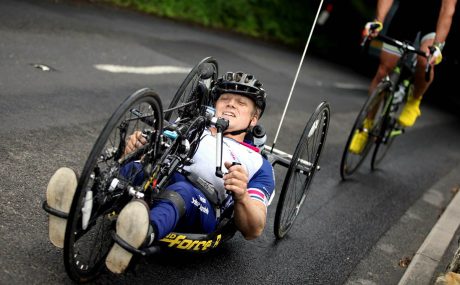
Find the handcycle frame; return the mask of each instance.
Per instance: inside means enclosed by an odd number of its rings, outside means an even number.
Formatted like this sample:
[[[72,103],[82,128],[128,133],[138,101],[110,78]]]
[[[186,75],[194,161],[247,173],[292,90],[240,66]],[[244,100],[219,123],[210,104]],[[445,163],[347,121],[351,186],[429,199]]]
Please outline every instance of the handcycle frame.
[[[76,282],[86,282],[96,277],[104,265],[104,259],[114,242],[135,255],[146,256],[164,249],[173,249],[197,252],[207,252],[234,236],[236,229],[234,224],[232,207],[221,213],[219,225],[215,231],[209,234],[172,232],[151,246],[137,249],[127,243],[114,232],[114,225],[119,212],[132,198],[143,199],[150,205],[167,184],[174,173],[184,171],[183,167],[193,162],[193,156],[199,144],[200,138],[205,128],[212,126],[217,128],[216,154],[221,151],[223,132],[227,126],[225,120],[211,116],[208,106],[210,105],[209,91],[218,74],[218,65],[215,59],[208,57],[195,66],[178,89],[167,110],[163,110],[160,98],[153,90],[147,88],[139,90],[124,100],[113,114],[102,131],[92,150],[82,171],[68,217],[64,246],[64,262],[67,273]],[[319,167],[319,159],[326,140],[330,116],[329,103],[321,102],[311,116],[292,155],[273,148],[265,148],[260,153],[274,166],[278,164],[288,168],[279,199],[275,216],[275,236],[279,239],[283,238],[289,231],[302,206],[312,179]],[[127,136],[137,130],[141,130],[149,143],[128,154],[124,153]],[[135,161],[141,162],[142,169],[131,168],[129,179],[121,173],[121,168]],[[222,158],[218,155],[216,162],[216,175],[222,175]],[[87,261],[80,257],[87,252],[89,256]],[[293,194],[295,201],[290,201]]]
[[[413,86],[415,69],[417,62],[417,55],[427,57],[427,62],[430,61],[431,55],[427,56],[426,53],[418,48],[419,43],[420,33],[418,33],[413,43],[406,41],[402,41],[380,34],[374,38],[365,37],[361,45],[366,49],[372,39],[378,39],[399,49],[402,54],[393,70],[383,78],[365,102],[358,115],[351,130],[344,149],[340,166],[340,173],[343,180],[345,180],[355,172],[360,166],[369,153],[374,143],[375,145],[371,161],[371,169],[375,170],[377,166],[382,160],[396,137],[404,133],[404,127],[397,122],[397,117],[399,113],[401,105],[407,101],[408,93]],[[349,149],[353,137],[357,131],[368,133],[367,143],[359,154],[352,153]],[[428,62],[425,69],[425,80],[428,81],[431,71],[431,66]],[[365,125],[364,121],[372,116],[374,123],[370,129]],[[395,94],[402,85],[403,89],[403,98],[395,98]],[[370,28],[375,30],[376,26]]]

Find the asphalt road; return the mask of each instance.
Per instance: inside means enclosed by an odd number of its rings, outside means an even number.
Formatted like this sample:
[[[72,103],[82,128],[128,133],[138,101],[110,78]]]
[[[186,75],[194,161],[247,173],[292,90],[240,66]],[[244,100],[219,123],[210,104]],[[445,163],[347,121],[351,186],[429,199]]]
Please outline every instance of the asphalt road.
[[[191,68],[204,57],[213,56],[219,61],[220,72],[241,70],[255,74],[264,84],[268,93],[268,105],[262,122],[273,140],[302,53],[219,31],[214,31],[131,12],[77,2],[55,1],[25,1],[1,0],[0,8],[0,177],[0,284],[71,284],[64,270],[61,250],[55,249],[47,240],[47,217],[41,207],[48,179],[59,166],[68,166],[80,170],[104,123],[123,99],[140,88],[151,87],[161,95],[164,105],[168,104],[186,74],[178,73],[150,75],[106,72],[95,68],[99,64],[134,66],[171,66]],[[239,283],[248,284],[274,283],[289,284],[340,284],[356,280],[364,280],[384,269],[386,274],[378,283],[395,284],[405,271],[397,265],[398,257],[411,256],[420,245],[431,227],[433,218],[449,200],[449,189],[441,189],[437,207],[425,210],[424,215],[413,217],[411,231],[401,229],[403,238],[395,240],[390,247],[403,249],[392,253],[391,265],[368,266],[375,271],[355,270],[374,248],[383,235],[396,225],[407,210],[434,184],[460,163],[460,126],[458,117],[427,105],[422,108],[423,114],[418,123],[396,142],[378,171],[371,172],[367,163],[352,181],[341,182],[339,172],[340,157],[351,125],[366,96],[366,90],[369,79],[355,74],[346,68],[306,56],[276,147],[292,153],[306,122],[318,104],[325,99],[331,104],[332,115],[326,147],[321,160],[322,169],[316,176],[308,199],[292,230],[284,240],[277,242],[273,234],[274,206],[269,207],[268,225],[262,237],[254,241],[245,241],[239,234],[220,248],[205,255],[164,254],[140,260],[135,270],[120,277],[105,273],[95,282],[102,284],[148,283],[219,284]],[[284,169],[277,169],[277,184],[281,186],[284,175]],[[35,68],[36,63],[51,67],[50,72]]]

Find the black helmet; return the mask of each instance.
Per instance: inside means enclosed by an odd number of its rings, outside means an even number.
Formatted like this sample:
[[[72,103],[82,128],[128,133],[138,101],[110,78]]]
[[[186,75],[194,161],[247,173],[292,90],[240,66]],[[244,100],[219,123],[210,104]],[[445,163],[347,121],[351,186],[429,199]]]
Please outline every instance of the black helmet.
[[[241,72],[228,72],[221,77],[217,79],[212,89],[212,98],[215,103],[222,93],[230,93],[245,96],[253,100],[256,106],[260,111],[259,118],[261,117],[264,111],[266,104],[266,95],[265,90],[262,88],[263,84],[252,75]]]

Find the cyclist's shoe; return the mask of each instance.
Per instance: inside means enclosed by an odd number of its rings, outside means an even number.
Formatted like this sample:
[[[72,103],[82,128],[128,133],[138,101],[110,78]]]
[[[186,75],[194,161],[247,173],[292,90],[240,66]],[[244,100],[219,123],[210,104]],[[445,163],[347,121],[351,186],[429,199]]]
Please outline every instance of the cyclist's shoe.
[[[77,174],[70,168],[63,167],[56,171],[51,178],[48,184],[46,192],[46,202],[49,207],[64,214],[69,214],[70,209],[77,185],[78,181]],[[49,217],[49,238],[52,244],[62,249],[64,245],[64,238],[66,227],[67,219],[50,214]]]
[[[419,107],[421,100],[421,98],[415,98],[412,96],[408,96],[408,99],[398,119],[399,124],[404,127],[409,127],[413,126],[416,120],[421,114],[420,108]]]
[[[123,208],[118,217],[116,225],[116,232],[119,237],[134,248],[138,248],[145,243],[146,240],[149,235],[149,209],[146,203],[142,200],[133,200]],[[132,254],[124,249],[119,245],[116,242],[111,249],[106,259],[106,266],[111,272],[119,274],[124,272],[131,260]]]
[[[372,128],[373,122],[373,121],[366,118],[363,123],[363,130],[356,130],[355,134],[354,134],[350,144],[349,151],[354,154],[358,154],[357,155],[361,154],[367,143],[369,130]]]

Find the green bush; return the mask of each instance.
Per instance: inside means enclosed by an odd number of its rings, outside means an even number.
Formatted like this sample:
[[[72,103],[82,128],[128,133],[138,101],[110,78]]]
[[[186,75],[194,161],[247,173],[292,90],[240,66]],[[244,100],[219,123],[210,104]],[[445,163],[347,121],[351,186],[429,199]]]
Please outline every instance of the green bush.
[[[203,26],[231,30],[242,34],[264,39],[275,41],[292,46],[303,46],[310,30],[319,3],[309,3],[313,1],[254,0],[189,0],[185,1],[165,0],[100,0],[98,1],[115,4],[119,6],[133,8],[144,12],[166,17],[199,24]]]

